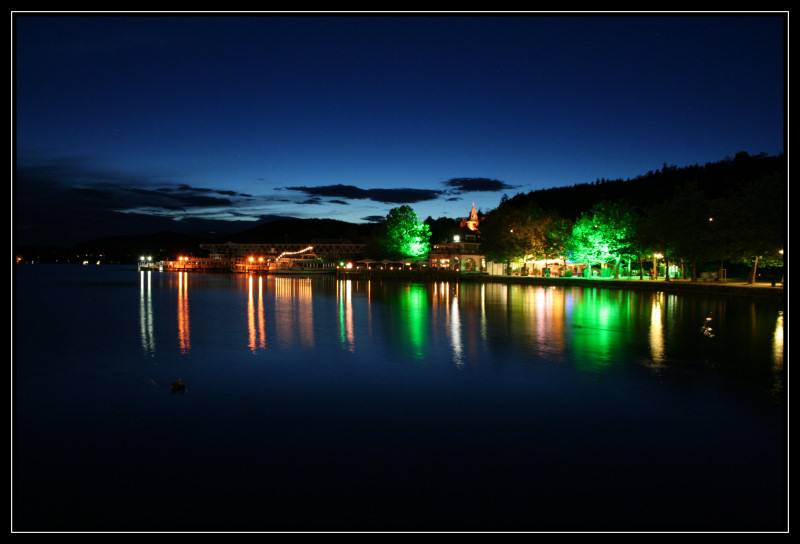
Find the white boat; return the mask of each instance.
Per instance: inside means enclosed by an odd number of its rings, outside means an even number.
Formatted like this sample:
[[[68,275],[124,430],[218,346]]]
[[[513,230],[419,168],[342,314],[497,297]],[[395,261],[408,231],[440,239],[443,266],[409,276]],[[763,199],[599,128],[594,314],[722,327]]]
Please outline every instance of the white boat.
[[[335,263],[327,262],[311,251],[314,248],[309,247],[304,250],[292,253],[286,252],[277,258],[275,262],[269,267],[269,274],[332,274],[336,272]]]

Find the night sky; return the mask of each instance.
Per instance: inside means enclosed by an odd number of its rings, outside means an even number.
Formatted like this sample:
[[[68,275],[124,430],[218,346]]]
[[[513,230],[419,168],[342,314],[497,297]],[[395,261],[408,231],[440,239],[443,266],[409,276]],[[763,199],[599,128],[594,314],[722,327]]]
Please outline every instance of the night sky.
[[[741,151],[774,155],[785,151],[788,13],[681,15],[510,15],[279,16],[275,14],[37,15],[12,12],[13,232],[17,244],[70,245],[106,235],[213,229],[236,233],[274,216],[330,218],[359,223],[382,218],[395,206],[410,205],[420,217],[466,217],[472,205],[486,212],[497,206],[502,196],[605,179],[630,179],[667,165],[684,166],[720,161]]]

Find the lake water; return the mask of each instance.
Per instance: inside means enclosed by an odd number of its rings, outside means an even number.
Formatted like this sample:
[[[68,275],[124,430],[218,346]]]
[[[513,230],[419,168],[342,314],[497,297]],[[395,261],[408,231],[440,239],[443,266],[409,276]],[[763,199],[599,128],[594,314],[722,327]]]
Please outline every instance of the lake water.
[[[333,278],[255,277],[209,273],[141,272],[126,266],[19,265],[14,268],[13,365],[13,530],[176,530],[504,530],[781,531],[787,527],[787,400],[783,310],[778,302],[591,288],[468,283],[355,282]],[[182,378],[186,391],[172,393],[169,385]]]

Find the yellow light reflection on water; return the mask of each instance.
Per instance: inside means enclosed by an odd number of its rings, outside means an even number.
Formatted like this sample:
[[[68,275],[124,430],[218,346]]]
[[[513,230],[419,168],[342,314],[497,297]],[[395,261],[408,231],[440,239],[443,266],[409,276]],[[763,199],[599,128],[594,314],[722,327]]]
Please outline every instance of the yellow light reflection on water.
[[[663,314],[664,292],[658,292],[653,295],[650,319],[649,342],[652,362],[650,368],[658,368],[662,367],[665,360],[664,329],[663,324]]]
[[[315,343],[313,326],[314,320],[312,301],[312,284],[310,278],[280,277],[274,277],[274,283],[275,315],[276,319],[277,339],[283,347],[289,347],[297,338],[304,347],[313,347]]]
[[[528,290],[528,308],[536,316],[533,322],[535,329],[534,333],[539,351],[549,353],[563,351],[565,344],[564,313],[566,292],[563,288],[547,287],[542,287],[535,290]]]
[[[777,316],[773,338],[773,370],[775,378],[774,389],[776,393],[783,391],[784,385],[783,373],[784,363],[784,315],[783,311],[779,311]]]
[[[258,298],[257,305],[254,299],[253,286],[254,280],[253,276],[248,276],[248,326],[249,340],[248,345],[253,353],[260,349],[266,349],[266,340],[263,295],[263,280],[261,276],[257,277],[258,287]]]
[[[188,272],[178,272],[178,333],[179,349],[182,354],[188,354],[191,348],[189,320],[188,291]]]
[[[784,320],[783,311],[780,311],[776,321],[775,332],[773,336],[773,352],[775,365],[781,367],[783,366],[784,358]]]

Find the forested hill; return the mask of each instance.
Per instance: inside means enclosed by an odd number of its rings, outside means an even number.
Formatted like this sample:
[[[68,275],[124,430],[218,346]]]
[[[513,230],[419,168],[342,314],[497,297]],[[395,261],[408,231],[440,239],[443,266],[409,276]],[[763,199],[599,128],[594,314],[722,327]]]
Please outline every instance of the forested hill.
[[[237,243],[339,243],[344,242],[363,243],[374,228],[375,224],[357,224],[331,219],[303,219],[287,218],[266,223],[244,231],[226,236],[223,241]]]
[[[563,187],[538,190],[519,194],[509,199],[509,204],[520,207],[532,202],[545,210],[558,212],[562,217],[574,220],[597,203],[607,200],[614,201],[623,200],[633,206],[642,208],[665,201],[673,196],[675,189],[691,182],[697,182],[707,199],[718,198],[735,188],[747,183],[757,183],[760,178],[787,171],[784,155],[770,156],[762,154],[753,156],[741,151],[732,159],[688,167],[664,166],[661,170],[649,172],[629,180],[611,180],[599,179],[595,182]]]

